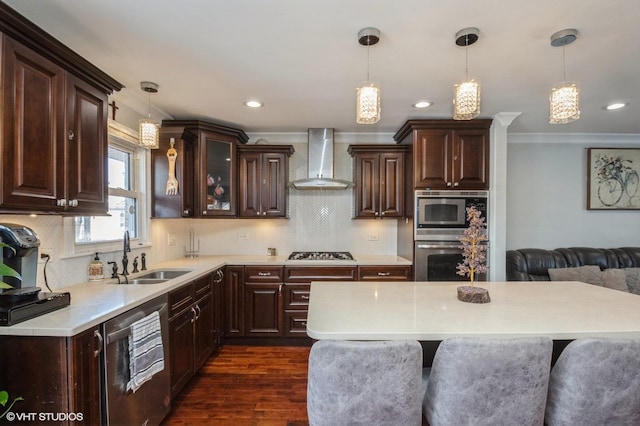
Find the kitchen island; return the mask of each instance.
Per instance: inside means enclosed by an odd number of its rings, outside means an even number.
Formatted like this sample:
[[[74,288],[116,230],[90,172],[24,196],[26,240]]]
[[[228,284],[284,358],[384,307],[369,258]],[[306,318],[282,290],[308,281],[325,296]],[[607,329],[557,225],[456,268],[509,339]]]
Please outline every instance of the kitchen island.
[[[312,282],[307,327],[308,336],[315,339],[361,340],[382,340],[413,339],[421,341],[439,341],[453,337],[473,337],[504,338],[534,336],[548,336],[555,340],[569,340],[587,337],[640,337],[640,296],[580,282],[483,282],[480,286],[489,290],[492,302],[484,304],[465,303],[457,300],[456,288],[466,283],[456,282]]]

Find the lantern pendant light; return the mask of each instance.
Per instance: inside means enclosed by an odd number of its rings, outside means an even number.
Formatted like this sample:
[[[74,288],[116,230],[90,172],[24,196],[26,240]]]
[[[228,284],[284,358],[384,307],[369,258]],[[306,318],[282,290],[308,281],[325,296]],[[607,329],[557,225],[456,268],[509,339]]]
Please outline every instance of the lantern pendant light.
[[[473,79],[468,79],[468,46],[474,44],[479,38],[479,29],[474,27],[470,27],[461,30],[456,33],[456,45],[465,47],[465,80],[461,83],[454,85],[454,113],[453,118],[456,120],[471,120],[480,114],[481,85]]]
[[[370,81],[369,72],[369,50],[370,46],[377,44],[380,38],[380,31],[375,28],[364,28],[358,34],[358,40],[361,45],[367,46],[367,80],[360,83],[356,90],[356,122],[359,124],[375,124],[380,120],[381,114],[381,102],[380,89],[377,83]]]
[[[580,119],[580,114],[579,105],[580,91],[577,83],[565,81],[565,46],[575,41],[577,37],[577,30],[573,29],[566,29],[554,33],[551,37],[551,45],[555,47],[562,47],[562,62],[563,82],[553,87],[549,99],[549,124],[564,124]]]
[[[142,147],[150,149],[159,149],[159,129],[160,127],[158,123],[151,119],[151,106],[150,99],[151,93],[158,93],[158,86],[156,83],[148,82],[141,82],[141,89],[149,94],[148,114],[149,114],[147,119],[141,119],[139,122],[139,142]]]

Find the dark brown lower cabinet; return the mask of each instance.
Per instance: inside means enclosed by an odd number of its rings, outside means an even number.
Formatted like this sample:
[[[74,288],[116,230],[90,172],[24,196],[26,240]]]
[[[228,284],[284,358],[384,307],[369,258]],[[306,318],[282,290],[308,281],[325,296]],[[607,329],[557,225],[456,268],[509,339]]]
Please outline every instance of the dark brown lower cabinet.
[[[295,283],[287,282],[284,286],[284,336],[306,337],[306,324],[310,290],[310,283]]]
[[[224,274],[224,333],[225,337],[244,337],[244,332],[244,266],[226,266]]]
[[[245,277],[244,288],[245,302],[244,306],[245,332],[245,337],[276,337],[282,335],[282,302],[283,266],[245,266]]]
[[[16,401],[10,411],[17,414],[44,413],[64,413],[70,415],[55,424],[93,425],[101,423],[101,387],[100,380],[102,343],[99,325],[72,337],[2,336],[0,347],[0,357],[2,364],[0,371],[0,390],[7,392],[9,398],[4,410],[17,398],[23,398]],[[38,423],[42,420],[37,416],[26,423]]]
[[[310,295],[311,281],[347,281],[362,280],[394,281],[411,280],[411,265],[332,266],[229,266],[225,268],[224,294],[225,308],[225,337],[232,338],[272,337],[277,338],[307,338],[306,325]]]
[[[169,313],[171,380],[171,394],[174,399],[212,353],[216,345],[214,322],[214,308],[212,275],[209,274],[191,283],[169,293]]]
[[[411,280],[412,274],[412,267],[409,265],[395,265],[383,266],[376,265],[372,266],[359,266],[358,281],[404,281]]]

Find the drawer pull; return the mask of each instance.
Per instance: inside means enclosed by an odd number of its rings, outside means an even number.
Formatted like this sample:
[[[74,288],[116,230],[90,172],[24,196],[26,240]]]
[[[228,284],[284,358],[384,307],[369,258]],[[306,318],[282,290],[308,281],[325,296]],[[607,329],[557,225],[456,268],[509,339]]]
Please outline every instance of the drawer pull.
[[[309,300],[309,296],[307,295],[302,295],[299,297],[303,300]]]
[[[378,271],[377,276],[383,277],[390,276],[390,272],[379,272]]]
[[[258,272],[258,276],[271,276],[271,273],[269,272]]]
[[[98,340],[98,346],[96,350],[94,352],[94,357],[96,357],[99,355],[103,348],[104,341],[102,336],[99,330],[94,330],[94,338],[95,336]]]

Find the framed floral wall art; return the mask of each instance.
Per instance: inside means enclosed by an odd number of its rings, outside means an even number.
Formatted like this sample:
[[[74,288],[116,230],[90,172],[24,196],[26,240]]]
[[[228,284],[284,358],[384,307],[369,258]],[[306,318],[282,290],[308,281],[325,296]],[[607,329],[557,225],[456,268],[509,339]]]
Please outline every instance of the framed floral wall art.
[[[605,210],[610,209],[625,210],[640,209],[640,148],[588,148],[587,173],[588,178],[587,187],[587,209],[594,210]]]

